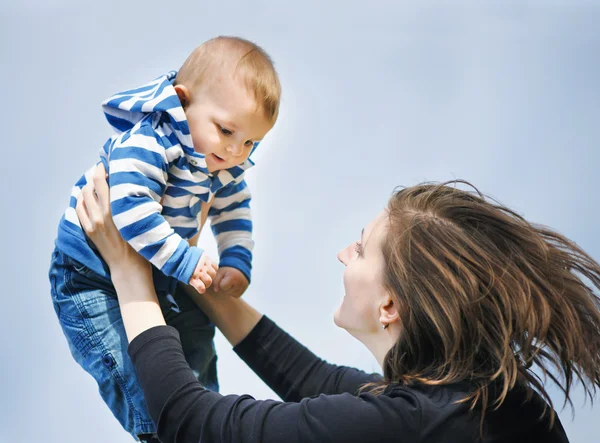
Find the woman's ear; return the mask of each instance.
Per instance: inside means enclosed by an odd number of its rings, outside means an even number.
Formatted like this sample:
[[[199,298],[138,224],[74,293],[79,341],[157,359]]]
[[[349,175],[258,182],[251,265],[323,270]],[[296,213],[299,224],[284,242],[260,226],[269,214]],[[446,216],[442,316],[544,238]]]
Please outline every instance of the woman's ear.
[[[398,305],[394,301],[391,296],[387,295],[381,305],[380,304],[379,311],[380,316],[379,321],[383,324],[388,326],[399,321],[400,320],[399,316]]]
[[[184,109],[189,105],[191,97],[191,94],[188,88],[184,85],[179,84],[174,86],[174,88],[177,94],[182,106]]]

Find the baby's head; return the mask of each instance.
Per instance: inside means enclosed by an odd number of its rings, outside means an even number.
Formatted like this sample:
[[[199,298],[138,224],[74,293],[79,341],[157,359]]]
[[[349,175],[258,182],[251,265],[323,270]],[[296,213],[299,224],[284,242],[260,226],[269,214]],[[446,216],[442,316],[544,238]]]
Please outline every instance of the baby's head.
[[[204,43],[193,51],[181,67],[175,80],[174,86],[184,109],[190,129],[195,151],[205,155],[209,172],[230,168],[246,161],[255,143],[259,142],[272,128],[278,116],[281,89],[278,77],[270,57],[259,47],[253,43],[237,37],[218,37]]]

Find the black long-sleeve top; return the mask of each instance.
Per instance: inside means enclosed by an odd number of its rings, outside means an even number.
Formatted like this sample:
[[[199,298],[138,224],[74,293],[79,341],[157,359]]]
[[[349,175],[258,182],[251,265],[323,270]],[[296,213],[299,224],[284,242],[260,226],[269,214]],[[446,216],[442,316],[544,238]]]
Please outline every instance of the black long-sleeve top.
[[[469,383],[442,386],[414,385],[408,386],[391,385],[380,395],[358,394],[359,388],[365,383],[378,380],[378,376],[347,367],[330,364],[320,359],[264,316],[249,334],[234,350],[284,401],[258,401],[247,395],[222,395],[205,389],[196,379],[185,359],[177,330],[169,326],[157,326],[142,333],[131,342],[129,349],[151,415],[156,424],[159,438],[163,443],[234,442],[238,443],[353,442],[460,443],[477,442],[480,434],[480,415],[469,412],[469,404],[454,404],[469,393]],[[537,394],[525,404],[525,391],[514,389],[498,410],[486,412],[483,443],[569,442],[557,416],[553,428],[549,430],[548,419],[538,420],[545,404]]]

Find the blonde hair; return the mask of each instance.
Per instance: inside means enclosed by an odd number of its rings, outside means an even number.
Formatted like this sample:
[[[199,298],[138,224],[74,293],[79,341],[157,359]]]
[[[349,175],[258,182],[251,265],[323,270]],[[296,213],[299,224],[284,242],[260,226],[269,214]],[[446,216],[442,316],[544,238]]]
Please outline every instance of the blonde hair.
[[[384,381],[362,387],[378,394],[390,383],[441,385],[467,380],[474,384],[474,390],[463,400],[481,411],[481,424],[486,410],[500,406],[511,389],[522,386],[537,390],[552,407],[552,402],[542,380],[532,370],[534,364],[564,392],[565,402],[571,403],[571,387],[578,378],[590,400],[600,384],[600,299],[596,292],[600,287],[600,265],[573,242],[549,228],[531,223],[510,209],[487,198],[469,183],[458,181],[472,187],[474,193],[455,188],[457,182],[418,185],[395,192],[388,204],[389,229],[381,248],[385,259],[385,287],[393,294],[401,315],[402,332],[398,341],[386,355],[383,366]],[[547,409],[550,415],[552,425],[555,411]]]
[[[209,84],[219,78],[225,73],[229,73],[234,77],[239,78],[254,97],[258,106],[270,122],[274,123],[278,116],[281,92],[281,86],[272,59],[264,50],[254,43],[239,37],[220,36],[205,42],[194,50],[185,61],[180,69],[174,84],[182,84],[194,91]]]

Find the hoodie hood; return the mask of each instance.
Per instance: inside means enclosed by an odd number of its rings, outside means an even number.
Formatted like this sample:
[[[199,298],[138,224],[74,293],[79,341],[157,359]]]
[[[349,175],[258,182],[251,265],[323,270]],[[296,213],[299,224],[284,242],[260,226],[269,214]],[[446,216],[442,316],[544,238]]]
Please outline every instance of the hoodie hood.
[[[192,138],[185,113],[173,85],[178,71],[171,71],[140,87],[120,92],[106,99],[102,104],[103,111],[108,122],[117,133],[125,132],[131,129],[140,121],[151,114],[162,113],[163,118],[167,119],[190,163],[196,168],[208,172],[204,155],[194,151]],[[235,176],[255,164],[249,159],[241,165],[228,169]]]

